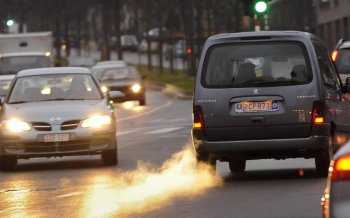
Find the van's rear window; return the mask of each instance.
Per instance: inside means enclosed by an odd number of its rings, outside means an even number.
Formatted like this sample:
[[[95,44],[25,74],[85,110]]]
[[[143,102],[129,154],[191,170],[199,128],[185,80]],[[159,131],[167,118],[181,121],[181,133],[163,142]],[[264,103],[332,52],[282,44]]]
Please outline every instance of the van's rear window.
[[[267,43],[252,43],[228,44],[215,46],[210,48],[206,58],[204,70],[202,76],[202,86],[210,88],[229,88],[279,86],[298,85],[310,83],[312,80],[312,73],[310,69],[305,47],[301,43],[293,42],[271,42]]]

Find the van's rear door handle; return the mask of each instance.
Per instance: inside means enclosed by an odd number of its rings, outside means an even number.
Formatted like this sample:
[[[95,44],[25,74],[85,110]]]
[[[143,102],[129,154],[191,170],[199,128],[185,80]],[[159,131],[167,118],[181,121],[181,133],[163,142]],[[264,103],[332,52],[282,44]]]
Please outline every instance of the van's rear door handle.
[[[251,120],[253,123],[260,123],[264,122],[265,118],[263,117],[252,117]]]

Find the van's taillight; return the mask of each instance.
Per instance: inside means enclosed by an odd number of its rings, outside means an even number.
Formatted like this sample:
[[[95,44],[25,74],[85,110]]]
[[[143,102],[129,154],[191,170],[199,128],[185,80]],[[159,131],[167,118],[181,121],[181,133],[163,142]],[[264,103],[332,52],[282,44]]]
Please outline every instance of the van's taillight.
[[[332,174],[332,181],[339,181],[346,180],[350,180],[350,155],[347,155],[340,158],[335,161],[333,166],[330,167],[330,170]]]
[[[195,129],[199,130],[204,128],[204,118],[202,110],[200,106],[194,106],[193,113],[193,129]]]
[[[312,115],[312,123],[315,125],[320,125],[325,123],[326,121],[325,115],[324,113],[325,109],[324,104],[323,104],[319,102],[315,102],[313,106]]]

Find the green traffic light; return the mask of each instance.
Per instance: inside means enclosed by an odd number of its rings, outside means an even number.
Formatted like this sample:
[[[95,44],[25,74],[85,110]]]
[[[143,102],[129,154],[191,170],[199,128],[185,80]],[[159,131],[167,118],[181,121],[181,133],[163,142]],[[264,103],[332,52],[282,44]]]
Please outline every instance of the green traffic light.
[[[257,13],[261,14],[266,12],[268,8],[268,5],[266,1],[260,0],[261,1],[257,1],[255,4],[254,8]]]
[[[9,28],[10,27],[13,26],[15,22],[13,22],[15,21],[11,19],[7,21],[6,24]]]

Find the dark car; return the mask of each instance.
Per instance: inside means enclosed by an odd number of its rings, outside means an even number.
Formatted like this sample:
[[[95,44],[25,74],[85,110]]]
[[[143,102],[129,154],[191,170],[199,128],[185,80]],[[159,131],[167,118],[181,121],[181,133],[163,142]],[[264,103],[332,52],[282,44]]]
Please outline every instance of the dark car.
[[[277,32],[271,32],[222,34],[211,37],[206,41],[198,71],[193,105],[194,105],[193,141],[198,161],[206,162],[215,166],[217,160],[228,162],[232,173],[241,173],[245,171],[247,160],[261,159],[314,158],[318,173],[322,176],[327,176],[329,164],[334,152],[337,148],[335,137],[341,126],[347,125],[345,117],[348,110],[347,104],[343,102],[343,95],[347,90],[341,87],[341,83],[328,51],[322,42],[316,37],[308,33],[291,31]]]
[[[106,89],[113,91],[119,91],[123,93],[125,97],[116,99],[114,100],[123,101],[138,101],[141,106],[146,105],[146,91],[144,83],[142,78],[139,74],[135,68],[127,66],[121,65],[120,63],[112,64],[102,64],[94,66],[92,69],[94,75]]]
[[[329,174],[327,182],[326,188],[322,197],[321,201],[322,209],[322,213],[324,218],[345,218],[349,217],[350,211],[350,148],[350,143],[347,143],[334,157],[334,159],[331,163],[329,170]]]
[[[80,68],[43,68],[37,69],[20,71],[16,76],[11,86],[9,96],[1,103],[0,124],[0,166],[4,169],[13,169],[17,163],[17,159],[26,158],[71,156],[101,154],[105,165],[117,165],[117,157],[116,122],[113,106],[109,104],[109,99],[103,95],[97,82],[88,69]],[[113,98],[121,93],[109,93]]]

